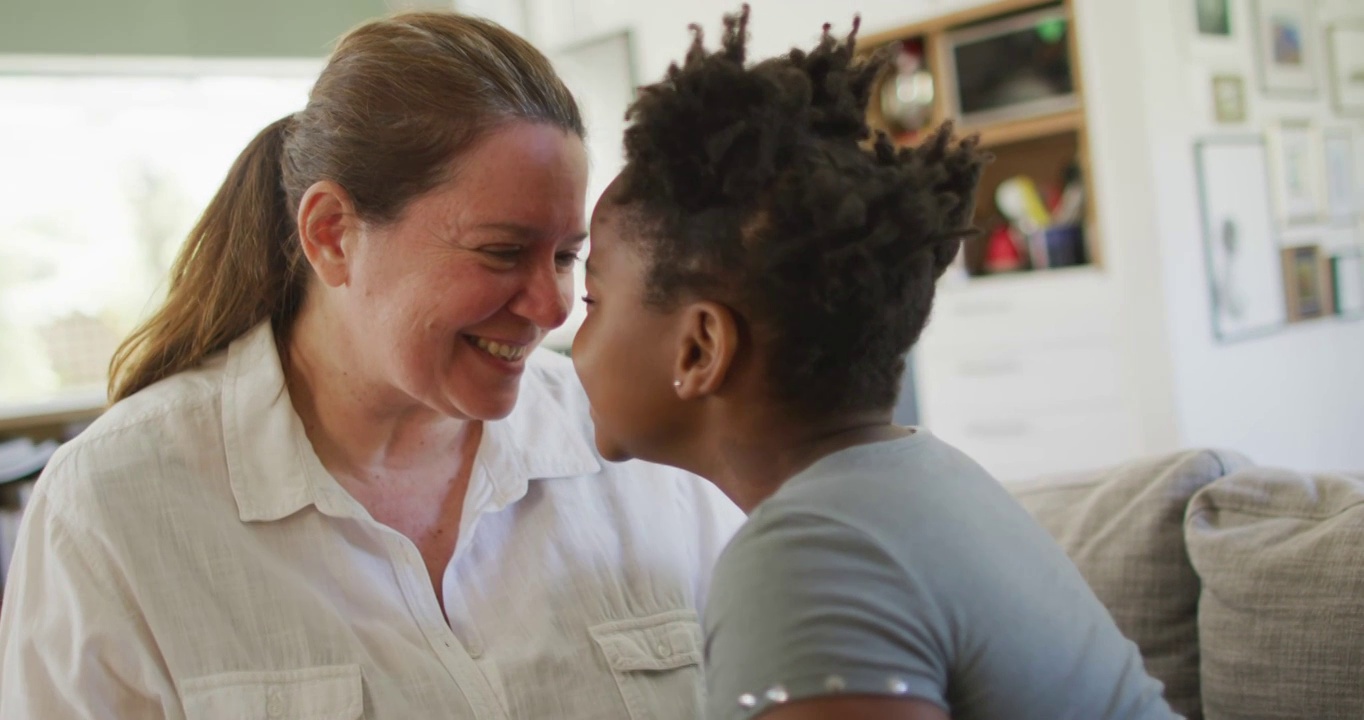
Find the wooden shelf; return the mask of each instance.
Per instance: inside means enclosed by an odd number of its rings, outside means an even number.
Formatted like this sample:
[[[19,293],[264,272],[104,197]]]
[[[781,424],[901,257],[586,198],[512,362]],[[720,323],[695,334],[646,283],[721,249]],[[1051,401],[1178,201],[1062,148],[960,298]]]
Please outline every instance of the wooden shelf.
[[[906,25],[860,37],[856,43],[862,53],[894,41],[920,36],[933,35],[991,18],[1056,4],[1062,0],[999,0],[989,4],[969,8]]]
[[[958,135],[980,134],[982,147],[992,147],[1069,132],[1078,132],[1084,127],[1084,113],[1078,109],[1039,117],[999,123],[976,127],[962,127],[957,130]]]
[[[1048,7],[1060,8],[1066,17],[1073,101],[1035,108],[1047,114],[1012,120],[994,120],[982,113],[973,124],[958,123],[954,131],[957,136],[980,135],[980,145],[994,155],[994,162],[986,166],[976,198],[977,225],[987,232],[1005,222],[995,205],[995,191],[1001,182],[1012,176],[1029,176],[1040,189],[1053,191],[1077,168],[1084,185],[1084,231],[1085,253],[1089,269],[1103,268],[1102,246],[1090,166],[1084,97],[1074,17],[1074,0],[999,0],[866,36],[859,43],[859,52],[870,53],[897,41],[915,38],[923,43],[926,65],[935,83],[934,103],[927,131],[947,120],[953,120],[949,96],[954,85],[951,58],[946,57],[952,33],[974,25]],[[980,272],[985,244],[977,240],[964,249],[968,267]],[[876,102],[868,110],[868,123],[874,128],[887,129]],[[902,143],[919,142],[923,132],[903,135]],[[1054,270],[1032,271],[1049,277]],[[995,277],[977,274],[974,278]],[[879,98],[879,87],[872,97]]]

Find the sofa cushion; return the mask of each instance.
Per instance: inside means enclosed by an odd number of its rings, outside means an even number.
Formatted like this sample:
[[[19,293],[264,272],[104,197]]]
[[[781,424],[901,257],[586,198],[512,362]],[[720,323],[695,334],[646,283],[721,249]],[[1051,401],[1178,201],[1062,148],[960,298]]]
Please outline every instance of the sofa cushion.
[[[1364,718],[1364,479],[1333,475],[1308,476],[1287,471],[1258,468],[1232,474],[1203,489],[1191,502],[1185,530],[1189,553],[1203,585],[1199,609],[1204,707],[1207,719]]]
[[[1166,697],[1173,709],[1191,719],[1201,718],[1197,613],[1200,584],[1184,548],[1183,524],[1189,500],[1200,489],[1229,472],[1252,464],[1243,456],[1225,451],[1197,450],[1139,460],[1096,473],[1045,480],[1010,489],[1017,499],[1058,541],[1112,615],[1119,629],[1139,647],[1149,673],[1165,685]]]

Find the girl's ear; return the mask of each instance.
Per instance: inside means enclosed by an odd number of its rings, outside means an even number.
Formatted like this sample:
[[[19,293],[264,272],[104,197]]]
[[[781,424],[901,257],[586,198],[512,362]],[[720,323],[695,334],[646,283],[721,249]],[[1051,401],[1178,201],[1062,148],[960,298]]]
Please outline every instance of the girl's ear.
[[[675,360],[674,381],[676,393],[683,399],[699,398],[716,393],[725,383],[740,343],[739,324],[734,312],[725,305],[710,301],[692,303],[681,311],[682,330]]]

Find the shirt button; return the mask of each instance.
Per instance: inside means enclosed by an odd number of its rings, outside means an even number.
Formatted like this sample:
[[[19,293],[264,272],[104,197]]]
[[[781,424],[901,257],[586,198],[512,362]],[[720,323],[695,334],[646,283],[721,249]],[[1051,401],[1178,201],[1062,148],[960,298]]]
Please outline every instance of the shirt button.
[[[272,718],[277,718],[282,716],[284,712],[284,703],[280,692],[277,687],[271,687],[268,693],[268,698],[266,708],[267,714]]]
[[[669,658],[672,654],[672,649],[667,643],[659,643],[656,648],[658,655],[663,658]]]

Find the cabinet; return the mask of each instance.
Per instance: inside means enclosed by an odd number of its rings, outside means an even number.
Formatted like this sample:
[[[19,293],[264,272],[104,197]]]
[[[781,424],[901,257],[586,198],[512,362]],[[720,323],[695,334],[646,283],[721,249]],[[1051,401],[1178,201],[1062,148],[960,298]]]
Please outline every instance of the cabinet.
[[[873,34],[860,41],[860,52],[887,51],[914,55],[907,64],[897,56],[896,67],[874,92],[868,121],[904,143],[915,143],[925,131],[948,119],[956,121],[959,134],[976,133],[995,159],[985,170],[977,199],[976,223],[982,238],[964,247],[962,271],[946,276],[940,285],[933,317],[915,351],[914,380],[921,422],[945,440],[961,448],[1004,481],[1115,463],[1144,451],[1138,415],[1125,371],[1118,294],[1112,274],[1106,269],[1098,222],[1100,209],[1093,199],[1088,134],[1076,30],[1071,0],[1003,0]],[[1083,194],[1083,211],[1072,217],[1083,233],[1083,253],[1064,267],[1029,262],[1027,241],[1017,243],[1023,258],[1018,268],[992,266],[986,244],[1004,228],[1017,240],[1022,234],[996,201],[998,187],[1010,178],[1025,177],[1055,199],[1066,175]],[[976,54],[985,58],[1040,57],[1029,44],[1064,45],[1038,62],[1061,63],[1054,55],[1064,50],[1069,77],[1046,88],[1019,90],[1012,101],[963,100],[982,93],[979,80],[971,87],[958,87],[962,43],[1002,37],[1011,47]],[[898,90],[920,104],[921,115],[880,100]],[[1014,42],[1009,34],[1036,34]],[[918,72],[914,82],[905,82],[906,72]],[[1055,75],[1054,67],[1033,75]]]

